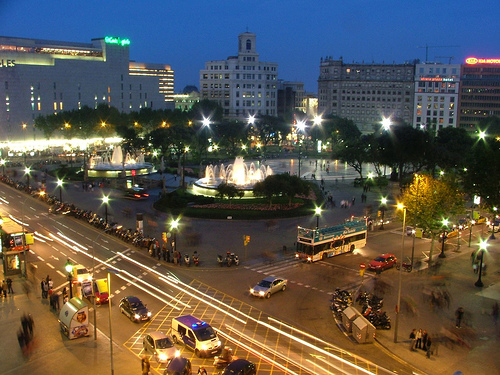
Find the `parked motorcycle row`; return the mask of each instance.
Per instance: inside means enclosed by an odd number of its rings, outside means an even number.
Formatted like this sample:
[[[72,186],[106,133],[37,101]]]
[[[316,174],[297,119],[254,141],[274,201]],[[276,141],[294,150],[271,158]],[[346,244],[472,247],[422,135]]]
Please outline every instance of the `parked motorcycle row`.
[[[228,268],[232,265],[238,266],[239,264],[239,257],[235,253],[228,251],[227,251],[226,255],[224,258],[221,254],[217,255],[217,261],[220,267],[227,265]]]
[[[360,292],[356,298],[356,301],[361,307],[360,313],[378,329],[391,329],[391,321],[387,313],[382,310],[384,300],[372,294],[365,292]],[[336,315],[339,319],[341,316],[343,311],[348,307],[352,305],[353,301],[351,292],[337,288],[332,295],[330,308]]]

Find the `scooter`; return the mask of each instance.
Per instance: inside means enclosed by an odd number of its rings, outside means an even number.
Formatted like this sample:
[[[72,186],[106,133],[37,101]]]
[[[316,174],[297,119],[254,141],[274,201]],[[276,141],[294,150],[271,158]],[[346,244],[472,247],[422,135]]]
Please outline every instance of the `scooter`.
[[[222,350],[222,352],[220,356],[215,356],[214,359],[213,366],[218,369],[224,368],[226,367],[237,358],[234,355],[233,357],[233,353],[232,349],[227,346]]]
[[[232,263],[236,265],[237,267],[239,264],[239,258],[235,253],[231,253],[231,255],[230,255]]]
[[[199,257],[197,252],[195,251],[193,255],[193,262],[195,266],[199,266]]]
[[[184,261],[186,265],[186,266],[190,267],[191,263],[190,262],[190,256],[187,254],[186,253],[184,257]]]

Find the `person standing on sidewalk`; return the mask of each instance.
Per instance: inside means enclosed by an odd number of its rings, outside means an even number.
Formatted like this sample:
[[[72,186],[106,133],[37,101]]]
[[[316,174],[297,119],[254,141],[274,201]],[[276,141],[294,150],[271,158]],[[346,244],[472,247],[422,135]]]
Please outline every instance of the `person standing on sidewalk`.
[[[461,307],[460,307],[456,310],[455,314],[456,320],[456,328],[461,328],[461,324],[463,317],[464,313],[464,309]]]
[[[8,293],[10,294],[14,294],[14,292],[12,286],[12,280],[11,278],[7,278],[6,280],[8,289]]]
[[[411,351],[415,351],[416,337],[416,329],[414,328],[410,334],[409,339],[410,337],[410,349]]]
[[[422,329],[419,329],[416,333],[416,347],[417,349],[421,349],[422,339]]]
[[[426,349],[426,357],[430,360],[431,352],[432,341],[430,337],[427,337],[425,345]]]
[[[148,375],[150,372],[150,366],[149,357],[148,357],[145,355],[143,355],[141,362],[142,374],[144,375]]]

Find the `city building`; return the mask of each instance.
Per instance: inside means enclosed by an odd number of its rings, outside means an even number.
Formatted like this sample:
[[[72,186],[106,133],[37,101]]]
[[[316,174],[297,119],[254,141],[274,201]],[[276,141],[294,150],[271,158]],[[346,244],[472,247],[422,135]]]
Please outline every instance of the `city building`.
[[[483,58],[469,57],[461,67],[461,83],[460,83],[458,127],[462,127],[468,130],[475,130],[479,121],[491,116],[500,116],[500,58]]]
[[[445,127],[457,127],[457,117],[458,100],[460,81],[460,70],[461,68],[459,64],[449,64],[429,63],[416,64],[415,69],[415,81],[414,112],[412,124],[417,128],[433,130],[435,133]]]
[[[238,55],[229,57],[225,60],[217,60],[205,62],[205,68],[200,71],[200,100],[206,99],[217,102],[223,109],[223,115],[228,118],[244,118],[257,114],[277,116],[277,103],[278,64],[270,62],[261,62],[256,51],[256,34],[245,32],[238,35]]]
[[[36,117],[72,110],[81,109],[84,105],[94,109],[101,104],[106,104],[126,113],[144,108],[163,109],[173,109],[174,72],[169,65],[133,62],[129,60],[129,50],[130,40],[116,37],[107,37],[94,39],[89,43],[80,43],[9,37],[0,37],[0,140],[27,140],[43,136],[35,131],[34,122]]]
[[[175,104],[175,109],[183,111],[188,111],[192,109],[193,105],[200,101],[200,94],[196,86],[189,85],[184,88],[182,92],[178,94],[174,94],[173,97]]]
[[[306,112],[304,97],[305,93],[304,88],[304,82],[292,82],[288,81],[278,80],[277,103],[277,116],[286,117],[291,118],[294,111]]]
[[[362,132],[373,132],[373,125],[380,124],[383,118],[397,119],[411,124],[413,120],[414,74],[414,64],[376,64],[354,63],[350,64],[344,63],[343,59],[335,60],[330,56],[320,60],[320,73],[318,81],[318,113],[324,115],[334,115],[352,120],[359,127]]]

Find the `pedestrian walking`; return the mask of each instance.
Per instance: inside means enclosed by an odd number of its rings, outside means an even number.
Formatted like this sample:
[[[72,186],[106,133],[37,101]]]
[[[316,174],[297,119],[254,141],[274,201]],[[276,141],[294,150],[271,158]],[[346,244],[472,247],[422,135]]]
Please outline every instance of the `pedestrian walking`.
[[[174,250],[173,255],[173,261],[175,265],[177,265],[178,259],[178,254],[177,250]]]
[[[416,329],[414,328],[410,334],[409,339],[410,337],[410,351],[415,351],[416,337]]]
[[[141,362],[142,374],[144,375],[148,375],[150,372],[150,364],[149,357],[145,355],[143,355]]]
[[[429,360],[431,355],[432,351],[431,349],[432,343],[432,341],[430,337],[427,337],[426,344],[426,356]]]
[[[43,280],[42,281],[42,298],[46,299],[48,296],[48,283],[45,279]]]
[[[455,314],[456,320],[456,328],[461,328],[461,324],[463,317],[464,313],[464,309],[461,307],[460,307],[456,310]]]
[[[169,263],[170,263],[170,251],[168,248],[166,251],[166,262]]]
[[[499,307],[497,302],[496,301],[492,308],[492,314],[495,326],[497,325],[499,313]]]
[[[2,285],[2,289],[3,297],[7,298],[7,292],[8,288],[6,280],[3,280]]]
[[[14,294],[14,292],[12,286],[12,280],[11,278],[7,278],[6,280],[8,289],[8,293],[10,294]]]
[[[417,349],[421,349],[422,348],[421,343],[422,345],[422,329],[419,329],[416,333],[416,347]]]

